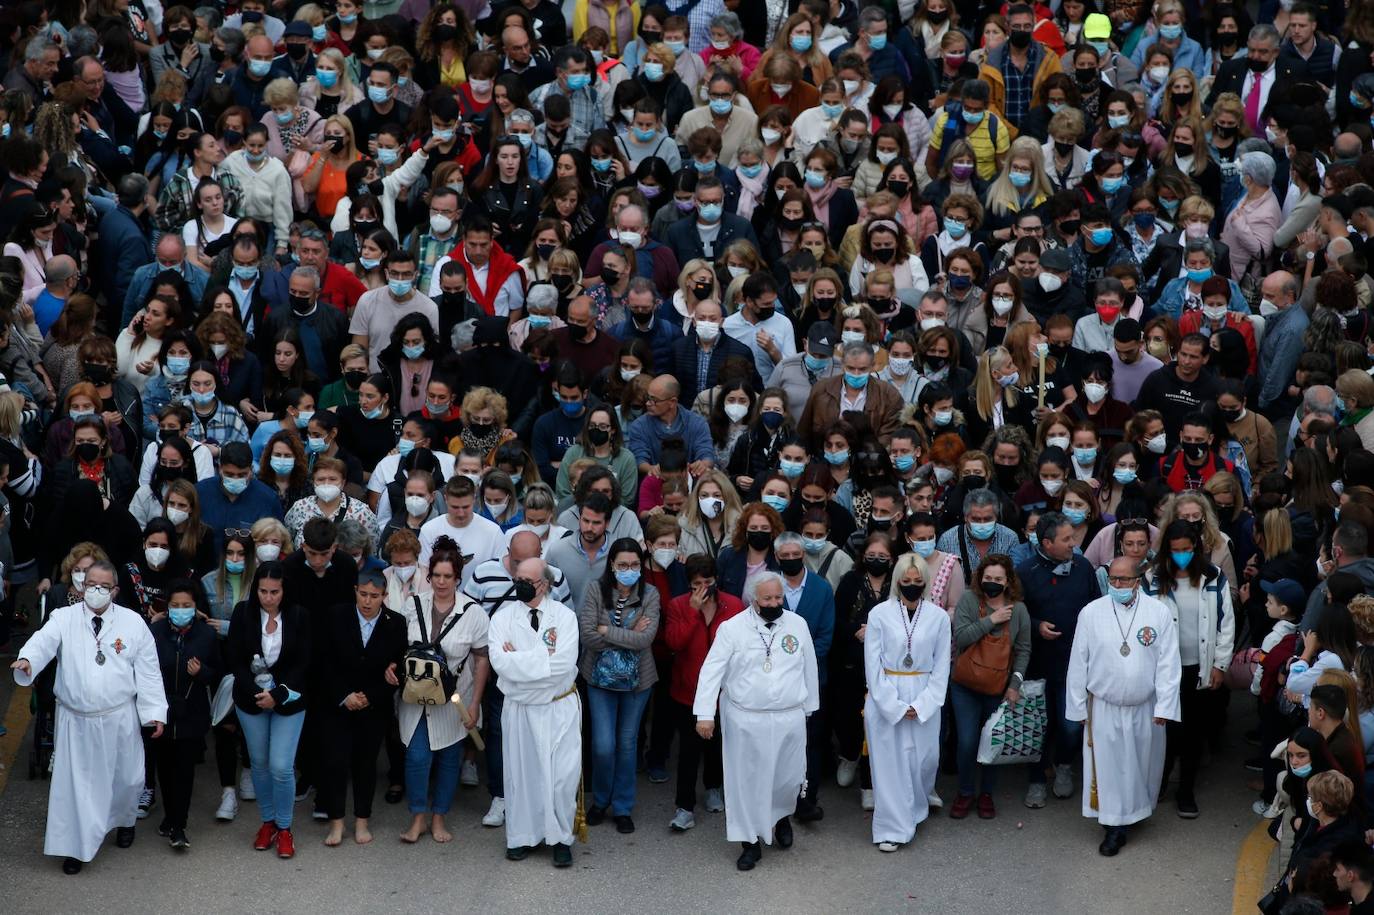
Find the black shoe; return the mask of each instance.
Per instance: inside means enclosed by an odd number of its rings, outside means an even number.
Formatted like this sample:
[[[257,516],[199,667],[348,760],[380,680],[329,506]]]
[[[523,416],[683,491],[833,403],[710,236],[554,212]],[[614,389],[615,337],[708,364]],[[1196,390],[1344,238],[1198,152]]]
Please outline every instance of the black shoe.
[[[808,823],[822,820],[824,816],[824,810],[817,802],[801,799],[798,804],[796,815],[799,822]]]
[[[62,870],[65,875],[77,875],[82,869],[84,863],[75,858],[67,857],[62,864]]]
[[[741,871],[747,871],[752,870],[761,859],[761,842],[755,842],[753,843],[742,843],[743,850],[737,861],[737,869]]]
[[[116,845],[120,848],[128,848],[134,843],[135,837],[135,827],[118,827],[116,833]]]
[[[172,833],[172,828],[166,820],[162,820],[157,828],[157,834],[162,837],[169,838]]]
[[[171,848],[181,850],[188,849],[190,846],[189,840],[184,829],[176,828],[170,831],[169,841]]]
[[[1256,756],[1245,759],[1244,768],[1249,771],[1256,772],[1263,772],[1267,760],[1264,757]]]
[[[1254,728],[1246,731],[1243,736],[1244,740],[1249,744],[1258,745],[1260,744],[1260,733],[1258,728]]]
[[[530,848],[526,846],[520,846],[506,849],[506,858],[511,861],[523,861],[529,856]]]
[[[561,843],[553,845],[553,865],[557,868],[565,868],[572,866],[572,858],[570,846],[566,844]]]
[[[624,815],[614,817],[617,832],[621,834],[632,834],[635,830],[635,825],[633,819],[628,815]]]
[[[1199,810],[1192,792],[1187,793],[1180,791],[1176,796],[1177,815],[1181,818],[1188,819],[1196,819],[1199,815]]]
[[[789,849],[793,844],[793,831],[789,817],[784,817],[779,820],[775,826],[774,838],[776,843],[780,849]]]
[[[587,808],[585,815],[585,820],[588,826],[597,826],[604,822],[606,811],[605,807],[598,807],[594,805]]]
[[[384,795],[385,802],[389,804],[396,804],[402,801],[404,797],[404,788],[400,786],[393,786],[388,787]]]
[[[1126,831],[1124,827],[1106,827],[1106,835],[1099,847],[1099,852],[1104,856],[1111,857],[1117,855],[1120,850],[1127,842]]]

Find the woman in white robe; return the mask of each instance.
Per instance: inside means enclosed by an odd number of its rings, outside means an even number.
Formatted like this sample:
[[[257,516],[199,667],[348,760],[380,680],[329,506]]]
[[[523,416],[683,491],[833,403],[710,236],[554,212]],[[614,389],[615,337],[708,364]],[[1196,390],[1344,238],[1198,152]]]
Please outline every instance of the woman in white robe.
[[[873,608],[859,634],[864,644],[866,677],[869,693],[863,709],[874,789],[873,841],[886,853],[913,839],[918,825],[929,816],[928,798],[934,791],[939,759],[940,711],[945,699],[950,665],[951,625],[945,610],[922,598],[926,587],[924,559],[911,552],[900,557],[893,573],[892,597]]]

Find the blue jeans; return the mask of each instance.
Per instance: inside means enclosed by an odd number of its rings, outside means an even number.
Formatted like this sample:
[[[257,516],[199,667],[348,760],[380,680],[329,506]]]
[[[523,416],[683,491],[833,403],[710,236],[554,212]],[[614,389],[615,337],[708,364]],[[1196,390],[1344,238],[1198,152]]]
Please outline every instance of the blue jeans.
[[[1046,699],[1048,726],[1045,737],[1044,752],[1040,761],[1030,765],[1029,784],[1046,783],[1046,764],[1071,764],[1080,759],[1079,743],[1083,734],[1084,723],[1065,719],[1066,703],[1066,685],[1064,681],[1046,680]]]
[[[447,816],[457,789],[464,742],[460,741],[436,751],[430,749],[426,714],[422,715],[406,748],[405,761],[405,784],[409,810],[413,814],[433,813]],[[433,799],[429,804],[429,784],[432,763],[436,770]]]
[[[494,798],[504,798],[503,764],[501,719],[504,702],[504,695],[495,681],[496,677],[492,674],[483,697],[483,732],[489,793]]]
[[[274,822],[279,829],[290,829],[292,822],[296,786],[294,763],[305,716],[305,711],[287,715],[265,710],[253,715],[241,711],[237,716],[249,752],[252,779],[263,822]]]
[[[952,682],[950,695],[956,727],[956,755],[960,796],[974,796],[978,776],[981,775],[981,793],[993,794],[996,784],[997,766],[980,766],[976,760],[978,746],[983,725],[1002,700],[1001,695],[986,695],[967,688]]]
[[[619,691],[588,687],[588,700],[592,725],[593,791],[595,807],[610,808],[613,816],[631,815],[635,799],[637,752],[639,724],[652,693],[651,689]]]

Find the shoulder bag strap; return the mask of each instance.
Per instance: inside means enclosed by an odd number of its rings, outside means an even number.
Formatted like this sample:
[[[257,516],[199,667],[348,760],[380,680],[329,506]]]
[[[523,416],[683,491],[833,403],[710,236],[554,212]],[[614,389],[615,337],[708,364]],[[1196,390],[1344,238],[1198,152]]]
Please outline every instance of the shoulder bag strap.
[[[412,599],[415,609],[417,621],[420,631],[420,642],[428,644],[427,628],[425,622],[425,614],[418,595],[412,595]]]

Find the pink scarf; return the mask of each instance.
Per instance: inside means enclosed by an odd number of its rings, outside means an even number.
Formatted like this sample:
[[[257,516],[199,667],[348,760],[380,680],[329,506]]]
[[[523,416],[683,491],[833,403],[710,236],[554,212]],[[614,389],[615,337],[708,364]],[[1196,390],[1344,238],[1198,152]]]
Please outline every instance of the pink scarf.
[[[751,218],[758,201],[764,195],[768,178],[771,170],[766,165],[757,178],[748,178],[737,170],[736,175],[740,185],[741,191],[738,199],[736,215],[746,219]]]
[[[829,220],[828,205],[837,188],[833,181],[828,183],[819,190],[813,190],[809,187],[805,188],[811,200],[815,218],[829,228]]]

